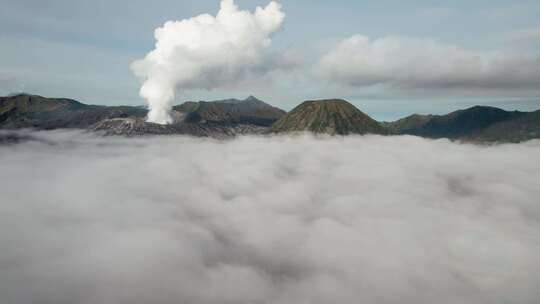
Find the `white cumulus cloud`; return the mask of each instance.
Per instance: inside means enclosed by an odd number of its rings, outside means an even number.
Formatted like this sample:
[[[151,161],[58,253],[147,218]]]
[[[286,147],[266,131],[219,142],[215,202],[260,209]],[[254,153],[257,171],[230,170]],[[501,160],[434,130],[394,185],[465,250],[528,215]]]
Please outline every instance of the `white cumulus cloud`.
[[[132,69],[137,76],[143,80],[143,84],[140,90],[140,95],[147,100],[150,108],[149,121],[159,123],[171,123],[169,112],[177,90],[190,89],[211,89],[235,82],[243,78],[252,71],[261,70],[260,65],[265,64],[265,51],[271,43],[271,35],[280,28],[285,16],[277,2],[272,1],[265,8],[257,7],[254,12],[240,10],[235,4],[233,0],[222,0],[220,9],[216,16],[204,14],[189,19],[178,21],[169,21],[155,31],[156,44],[155,49],[148,53],[144,59],[136,61],[132,64]]]
[[[67,304],[265,303],[272,304],[297,303],[404,303],[417,304],[540,303],[540,259],[540,141],[496,146],[478,146],[410,137],[384,137],[374,136],[337,138],[289,137],[245,137],[223,142],[185,137],[125,138],[104,138],[81,132],[54,131],[31,134],[42,140],[0,147],[0,302],[12,304],[42,303]]]
[[[324,79],[341,84],[358,87],[381,85],[403,89],[456,89],[489,91],[494,90],[521,90],[525,93],[528,89],[538,91],[540,87],[540,54],[514,54],[499,52],[485,52],[469,50],[462,47],[433,40],[398,37],[389,37],[373,39],[360,35],[356,35],[342,41],[321,58],[316,69],[317,75]]]
[[[511,42],[517,43],[520,44],[539,44],[540,42],[540,28],[528,28],[530,29],[525,29],[514,31],[510,33],[507,35],[507,39]]]

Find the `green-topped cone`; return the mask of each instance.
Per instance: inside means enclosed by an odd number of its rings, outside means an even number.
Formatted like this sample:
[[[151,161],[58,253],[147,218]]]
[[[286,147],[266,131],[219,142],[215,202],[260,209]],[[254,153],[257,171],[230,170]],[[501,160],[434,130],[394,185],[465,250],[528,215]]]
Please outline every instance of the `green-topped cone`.
[[[387,130],[376,121],[345,100],[337,99],[319,100],[305,101],[290,112],[274,124],[270,131],[274,133],[284,133],[310,131],[308,132],[336,135],[361,134],[388,134]]]

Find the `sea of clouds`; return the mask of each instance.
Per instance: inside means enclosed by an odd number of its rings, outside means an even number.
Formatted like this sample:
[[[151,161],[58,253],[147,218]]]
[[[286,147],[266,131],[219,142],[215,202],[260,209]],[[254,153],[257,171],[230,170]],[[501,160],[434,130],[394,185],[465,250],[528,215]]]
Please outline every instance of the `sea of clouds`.
[[[42,303],[60,304],[273,303],[539,303],[540,294],[540,141],[506,145],[482,146],[404,136],[400,137],[243,137],[226,141],[180,137],[128,138],[106,138],[82,132],[51,131],[31,134],[38,140],[0,147],[0,302],[12,304]]]

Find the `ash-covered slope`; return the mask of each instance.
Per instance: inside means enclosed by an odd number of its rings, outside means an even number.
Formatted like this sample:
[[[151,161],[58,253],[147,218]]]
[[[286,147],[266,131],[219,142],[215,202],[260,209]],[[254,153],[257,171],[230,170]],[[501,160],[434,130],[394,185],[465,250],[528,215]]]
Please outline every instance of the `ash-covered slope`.
[[[200,137],[210,137],[219,139],[233,137],[238,135],[253,134],[261,134],[267,131],[266,127],[247,124],[230,124],[230,125],[211,123],[190,123],[180,122],[167,125],[163,125],[147,122],[142,118],[116,118],[101,121],[93,126],[91,130],[101,132],[106,135],[138,136],[155,135],[188,135]]]
[[[327,100],[313,100],[304,102],[274,124],[270,131],[274,133],[281,133],[300,132],[307,131],[315,133],[321,133],[333,135],[364,134],[388,134],[388,131],[377,122],[348,102],[340,99],[331,99]]]
[[[171,113],[174,123],[167,125],[161,125],[145,122],[144,119],[122,118],[111,119],[102,121],[94,126],[93,130],[101,131],[109,135],[126,135],[131,136],[165,134],[180,134],[204,137],[224,138],[244,134],[260,134],[266,132],[270,125],[286,114],[283,110],[274,107],[261,101],[251,95],[244,100],[232,99],[213,101],[188,102],[174,107]]]

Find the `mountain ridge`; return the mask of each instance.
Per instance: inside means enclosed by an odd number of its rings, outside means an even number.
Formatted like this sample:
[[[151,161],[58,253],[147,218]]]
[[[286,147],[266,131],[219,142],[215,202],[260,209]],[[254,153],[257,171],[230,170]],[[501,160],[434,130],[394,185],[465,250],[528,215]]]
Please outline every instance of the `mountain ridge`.
[[[282,134],[301,132],[323,133],[332,135],[367,134],[392,135],[412,135],[435,139],[440,138],[471,142],[520,142],[540,137],[540,110],[532,112],[510,111],[488,106],[475,106],[442,115],[425,115],[415,114],[390,122],[378,122],[344,99],[309,100],[300,104],[288,113],[262,101],[253,96],[242,99],[227,99],[212,101],[188,101],[173,107],[171,114],[175,120],[173,124],[164,126],[146,122],[147,108],[139,106],[116,106],[88,105],[69,98],[51,98],[27,94],[0,97],[0,130],[11,130],[28,128],[37,129],[46,129],[75,128],[101,132],[106,135],[123,135],[132,136],[182,134],[195,136],[223,138],[246,134]],[[6,136],[6,142],[13,141],[13,134]]]
[[[186,113],[185,121],[195,123],[206,122],[232,124],[252,124],[260,126],[269,127],[280,118],[286,114],[286,112],[262,101],[253,96],[250,96],[243,100],[235,99],[230,99],[211,101],[201,101],[197,102],[189,101],[173,107],[173,111]]]
[[[413,135],[430,138],[448,138],[454,140],[495,142],[497,141],[512,142],[517,142],[536,138],[540,138],[540,110],[534,112],[506,111],[499,108],[488,106],[475,106],[465,109],[459,110],[443,115],[424,115],[414,114],[398,120],[383,124],[395,134],[409,135]]]
[[[98,131],[108,135],[126,135],[131,136],[181,134],[196,136],[221,138],[233,136],[237,134],[260,134],[287,112],[272,106],[252,96],[242,100],[234,99],[206,102],[188,102],[174,107],[171,112],[174,119],[174,124],[164,126],[146,122],[145,118],[148,112],[147,108],[134,106],[106,106],[85,104],[72,99],[60,98],[48,98],[37,95],[25,94],[19,94],[0,98],[0,129],[17,129],[26,128],[43,129],[76,128]]]

